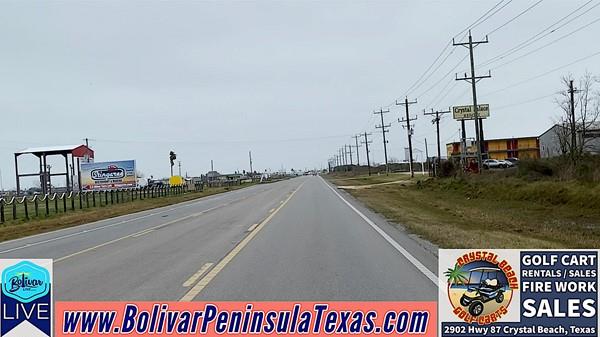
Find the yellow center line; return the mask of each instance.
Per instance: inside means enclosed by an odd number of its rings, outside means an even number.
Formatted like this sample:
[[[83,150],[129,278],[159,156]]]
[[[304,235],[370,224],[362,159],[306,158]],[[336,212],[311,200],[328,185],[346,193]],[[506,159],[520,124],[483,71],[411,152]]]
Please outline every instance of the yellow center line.
[[[299,185],[278,208],[273,210],[268,217],[264,220],[252,231],[235,247],[211,270],[189,291],[179,300],[183,302],[191,301],[207,286],[228,263],[232,261],[234,257],[238,255],[241,250],[257,235],[260,231],[291,199],[298,190],[303,186],[305,182]]]
[[[195,283],[209,268],[213,266],[213,263],[206,263],[193,275],[182,285],[185,287],[189,287]]]

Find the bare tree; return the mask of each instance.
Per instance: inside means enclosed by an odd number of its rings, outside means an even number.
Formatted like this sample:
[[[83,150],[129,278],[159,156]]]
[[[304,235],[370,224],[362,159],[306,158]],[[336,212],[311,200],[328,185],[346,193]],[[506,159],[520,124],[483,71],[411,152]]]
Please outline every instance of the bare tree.
[[[559,127],[556,128],[556,135],[558,139],[561,152],[572,160],[573,164],[576,164],[589,146],[593,139],[591,131],[598,129],[598,125],[600,114],[600,93],[597,89],[598,80],[591,73],[587,72],[580,78],[577,88],[573,87],[573,102],[571,102],[571,81],[574,81],[572,74],[562,78],[563,85],[568,89],[560,92],[556,102],[559,105],[563,112],[559,118],[558,123]]]

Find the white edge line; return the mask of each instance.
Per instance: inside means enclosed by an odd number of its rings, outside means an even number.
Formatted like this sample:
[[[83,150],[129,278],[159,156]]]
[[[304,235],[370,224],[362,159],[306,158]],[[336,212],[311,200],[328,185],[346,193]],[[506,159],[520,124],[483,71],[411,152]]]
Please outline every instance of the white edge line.
[[[320,177],[328,188],[332,191],[349,207],[356,213],[378,233],[399,252],[410,262],[423,274],[437,287],[438,285],[438,277],[426,267],[403,247],[396,241],[372,221],[338,193],[337,191],[326,182],[325,183],[324,178]]]

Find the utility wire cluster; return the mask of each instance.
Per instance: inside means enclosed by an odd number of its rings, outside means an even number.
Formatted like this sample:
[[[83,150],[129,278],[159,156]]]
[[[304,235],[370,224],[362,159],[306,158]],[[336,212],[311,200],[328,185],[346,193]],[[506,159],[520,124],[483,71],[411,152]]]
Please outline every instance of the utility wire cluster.
[[[473,54],[473,47],[488,42],[488,36],[495,34],[522,18],[544,3],[544,0],[535,1],[487,32],[485,40],[472,42],[471,31],[490,19],[512,3],[513,7],[518,3],[511,0],[500,0],[469,25],[451,38],[415,81],[410,84],[402,96],[374,111],[364,129],[372,126],[375,117],[378,121],[375,130],[382,134],[382,141],[386,172],[389,168],[387,149],[389,142],[387,134],[393,125],[387,122],[384,116],[398,105],[405,105],[404,116],[397,120],[407,132],[408,144],[407,155],[411,174],[413,174],[412,137],[414,137],[414,126],[413,122],[418,116],[409,116],[408,103],[416,105],[416,100],[409,102],[408,97],[418,98],[427,97],[424,112],[425,116],[434,116],[432,123],[436,126],[437,140],[437,155],[435,160],[439,163],[441,159],[439,128],[444,121],[442,116],[452,110],[447,108],[437,109],[444,102],[455,102],[464,98],[471,90],[473,97],[473,109],[475,113],[478,154],[478,163],[481,167],[481,155],[484,151],[483,126],[482,118],[478,118],[478,108],[476,88],[475,84],[482,79],[491,77],[491,71],[502,68],[538,52],[600,22],[600,18],[594,17],[588,18],[600,4],[599,0],[590,0],[574,8],[531,36],[527,36],[513,46],[475,65]],[[362,165],[358,159],[360,150],[357,142],[351,146],[346,145],[328,160],[330,169],[355,165]],[[493,91],[480,95],[485,97],[517,87],[576,64],[600,55],[600,50],[593,53]],[[551,97],[553,93],[515,103],[507,104],[493,109],[499,110],[526,103],[537,101]],[[466,80],[472,85],[454,97],[450,95],[458,86],[458,80]],[[364,131],[351,137],[357,139],[358,135],[365,139],[360,143],[365,145],[364,154],[369,154],[367,147],[372,141],[367,138],[371,133]],[[470,75],[465,71],[463,76],[459,76],[463,71],[457,71],[470,56],[471,63]],[[466,53],[455,61],[454,55],[460,55],[455,47],[461,45],[470,48],[470,54]],[[463,119],[461,129],[450,138],[462,133],[461,137],[463,152],[466,147],[466,137]],[[475,67],[491,67],[487,75],[475,75]],[[570,30],[571,24],[581,20],[587,20],[584,24]],[[445,66],[452,61],[450,67],[445,71]],[[469,42],[455,42],[463,41],[468,37]],[[368,164],[370,172],[371,163]],[[452,77],[452,73],[458,74]]]

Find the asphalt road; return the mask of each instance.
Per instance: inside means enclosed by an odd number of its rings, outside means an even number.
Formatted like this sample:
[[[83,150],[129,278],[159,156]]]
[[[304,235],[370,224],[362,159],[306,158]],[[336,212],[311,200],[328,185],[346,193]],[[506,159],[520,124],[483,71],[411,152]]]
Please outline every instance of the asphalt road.
[[[363,207],[351,197],[332,187],[323,178],[310,176],[246,188],[197,200],[16,240],[0,243],[0,258],[54,258],[54,295],[57,300],[343,300],[435,300],[437,295],[435,273],[437,260],[430,245],[413,238]]]

